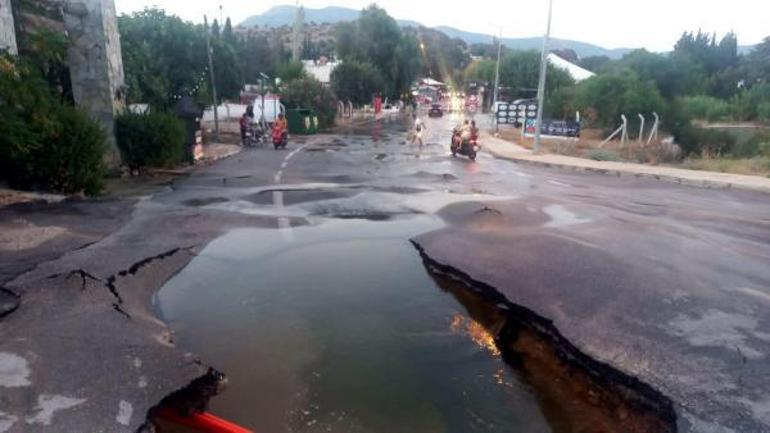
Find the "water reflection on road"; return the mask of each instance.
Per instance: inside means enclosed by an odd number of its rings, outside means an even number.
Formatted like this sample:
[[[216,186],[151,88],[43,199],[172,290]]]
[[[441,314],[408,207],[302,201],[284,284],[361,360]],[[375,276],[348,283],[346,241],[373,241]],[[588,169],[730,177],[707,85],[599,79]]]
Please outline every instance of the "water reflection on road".
[[[485,328],[469,318],[455,298],[441,290],[425,270],[418,254],[406,239],[441,225],[434,217],[420,216],[383,222],[329,220],[321,225],[295,228],[290,239],[273,230],[235,229],[210,244],[195,260],[160,291],[158,298],[161,314],[175,332],[178,345],[197,354],[229,375],[231,386],[211,403],[213,412],[262,432],[473,432],[550,431],[530,390],[518,380],[516,373],[505,364]]]

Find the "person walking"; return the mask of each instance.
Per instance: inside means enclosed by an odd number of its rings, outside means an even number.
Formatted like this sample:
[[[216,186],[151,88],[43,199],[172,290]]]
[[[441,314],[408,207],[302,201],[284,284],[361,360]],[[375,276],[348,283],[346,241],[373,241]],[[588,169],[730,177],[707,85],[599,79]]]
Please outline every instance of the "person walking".
[[[415,114],[413,115],[414,121],[414,129],[412,141],[413,146],[419,140],[419,144],[422,148],[423,142],[422,135],[424,131],[425,127],[424,122]]]

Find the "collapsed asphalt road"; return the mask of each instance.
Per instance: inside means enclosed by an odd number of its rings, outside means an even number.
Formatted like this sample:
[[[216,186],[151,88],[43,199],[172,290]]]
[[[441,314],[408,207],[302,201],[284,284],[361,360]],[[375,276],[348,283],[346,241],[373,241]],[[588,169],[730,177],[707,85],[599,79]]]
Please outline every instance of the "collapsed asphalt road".
[[[404,122],[393,119],[292,143],[289,151],[251,150],[197,171],[149,198],[19,205],[0,210],[3,297],[0,306],[9,312],[0,321],[0,432],[45,431],[134,431],[144,422],[148,409],[204,372],[209,361],[175,343],[173,333],[157,317],[152,296],[212,241],[235,228],[262,228],[291,238],[293,228],[317,225],[333,220],[404,221],[432,214],[445,226],[413,238],[429,263],[479,283],[540,318],[550,320],[563,337],[588,358],[640,382],[672,402],[680,431],[770,431],[770,403],[767,399],[770,344],[770,270],[770,201],[766,195],[692,188],[663,183],[518,166],[483,154],[476,163],[446,156],[450,119],[428,121],[423,149],[405,144]],[[227,287],[211,287],[226,296]]]

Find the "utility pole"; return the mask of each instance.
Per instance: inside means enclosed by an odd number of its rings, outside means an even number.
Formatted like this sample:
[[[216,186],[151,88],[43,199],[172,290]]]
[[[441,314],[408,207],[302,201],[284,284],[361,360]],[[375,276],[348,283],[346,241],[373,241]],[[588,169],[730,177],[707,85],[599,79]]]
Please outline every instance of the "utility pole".
[[[498,99],[499,93],[499,79],[501,58],[502,40],[502,29],[499,29],[498,45],[497,60],[496,65],[495,80],[493,92],[493,110],[495,110]]]
[[[539,153],[541,145],[541,132],[544,103],[549,46],[549,41],[551,28],[551,24],[553,0],[549,0],[547,27],[546,33],[543,42],[541,57],[540,72],[537,97],[538,102],[533,149],[535,153]]]
[[[265,81],[269,79],[269,76],[262,72],[260,72],[260,76],[261,94],[262,92],[261,99],[261,113],[260,120],[263,130],[267,130],[267,120],[265,116]],[[277,113],[273,113],[274,117]]]
[[[216,86],[214,69],[213,67],[212,50],[210,42],[210,32],[208,26],[206,14],[204,16],[204,28],[206,32],[206,45],[208,57],[209,72],[212,90],[212,95],[214,112],[215,130],[215,136],[217,141],[220,142],[220,134],[218,116],[218,107]]]
[[[303,36],[304,18],[304,10],[303,6],[299,4],[299,1],[297,1],[298,8],[295,16],[295,20],[293,32],[292,55],[292,60],[296,62],[301,60],[301,49],[300,45],[302,41]]]

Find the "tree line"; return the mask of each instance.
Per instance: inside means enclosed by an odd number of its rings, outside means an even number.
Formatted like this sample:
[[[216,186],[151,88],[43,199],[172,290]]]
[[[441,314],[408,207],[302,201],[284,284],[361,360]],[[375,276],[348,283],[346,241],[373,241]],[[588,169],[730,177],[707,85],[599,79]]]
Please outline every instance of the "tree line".
[[[620,125],[620,114],[626,114],[631,124],[630,132],[638,131],[637,112],[649,117],[656,111],[663,119],[663,128],[670,132],[684,148],[685,152],[712,151],[719,153],[733,145],[731,138],[719,133],[706,134],[693,126],[693,120],[770,122],[770,36],[747,54],[739,55],[737,36],[730,32],[718,40],[715,35],[699,32],[684,32],[671,53],[653,53],[643,49],[634,50],[616,61],[604,56],[579,59],[572,52],[558,54],[597,74],[577,84],[562,70],[549,66],[547,94],[544,108],[547,116],[555,118],[572,118],[576,111],[581,111],[586,126],[611,129]],[[503,49],[500,78],[501,86],[509,88],[517,96],[532,96],[537,83],[538,53]],[[494,82],[496,47],[492,44],[481,44],[471,47],[473,54],[484,55],[487,59],[472,63],[464,72],[464,79]]]
[[[288,87],[293,80],[311,80],[303,71],[301,65],[290,61],[290,53],[285,49],[278,33],[240,35],[234,32],[229,17],[222,27],[216,20],[209,26],[190,23],[156,8],[149,8],[142,11],[118,17],[129,102],[144,102],[162,108],[170,108],[181,96],[192,96],[207,105],[211,100],[211,91],[207,73],[206,38],[210,32],[218,95],[223,99],[236,99],[243,84],[255,82],[260,72],[283,79],[282,93],[295,94]],[[317,58],[321,56],[343,61],[332,77],[331,90],[338,99],[352,101],[357,105],[369,103],[374,95],[393,98],[408,98],[410,87],[418,76],[429,76],[441,80],[456,78],[461,80],[462,70],[471,62],[468,47],[460,39],[451,39],[441,32],[424,28],[403,28],[379,6],[371,5],[362,11],[357,21],[337,24],[334,43],[314,42],[307,37],[301,42],[303,58]],[[298,86],[307,88],[308,82]]]

